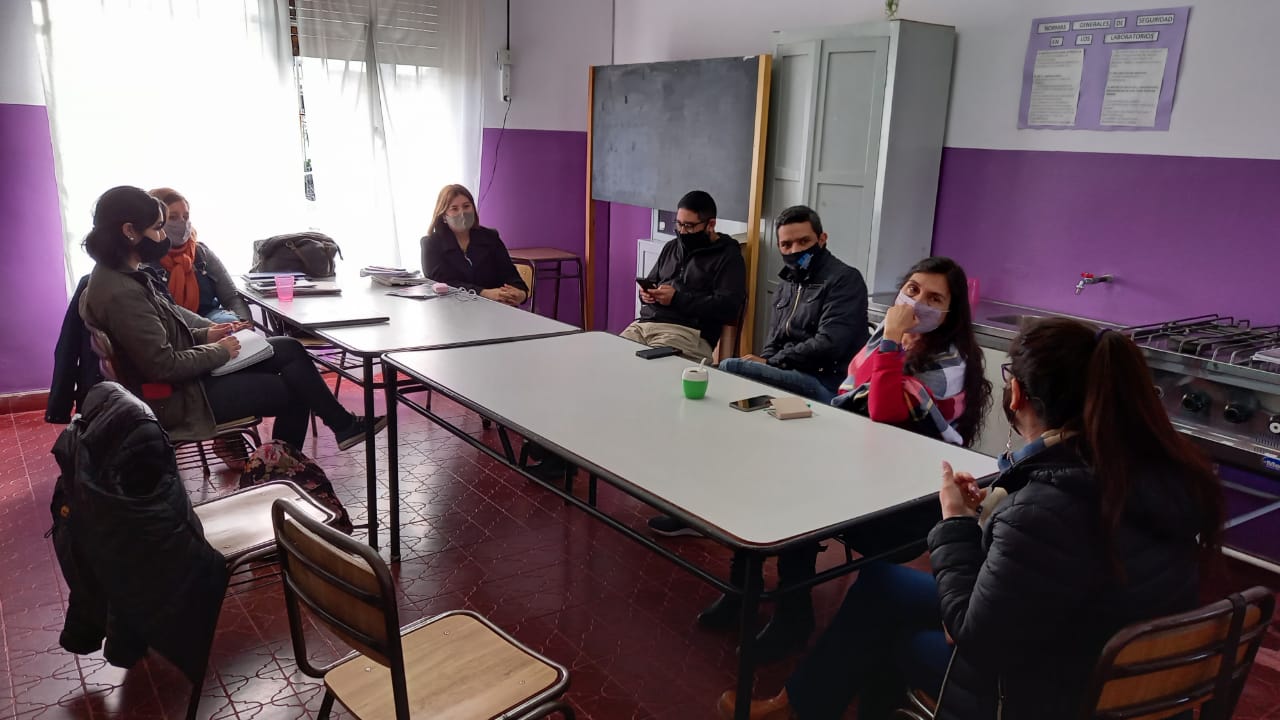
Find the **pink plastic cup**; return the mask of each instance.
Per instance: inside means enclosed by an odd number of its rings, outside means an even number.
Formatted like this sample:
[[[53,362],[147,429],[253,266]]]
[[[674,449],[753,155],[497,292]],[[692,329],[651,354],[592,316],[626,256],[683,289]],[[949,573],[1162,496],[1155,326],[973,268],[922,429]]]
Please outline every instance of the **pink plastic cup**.
[[[295,277],[291,275],[280,275],[276,277],[276,287],[278,300],[285,302],[291,301],[294,297],[295,281]]]

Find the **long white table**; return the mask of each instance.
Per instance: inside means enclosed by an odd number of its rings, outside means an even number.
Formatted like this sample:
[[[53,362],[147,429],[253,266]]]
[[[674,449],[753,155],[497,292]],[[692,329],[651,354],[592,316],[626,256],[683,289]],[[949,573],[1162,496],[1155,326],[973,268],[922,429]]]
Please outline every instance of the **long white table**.
[[[581,332],[577,327],[473,295],[451,295],[419,300],[388,295],[389,288],[377,285],[367,278],[348,276],[340,279],[341,296],[296,296],[291,302],[265,297],[241,287],[241,296],[283,323],[312,331],[340,350],[359,359],[360,375],[351,374],[344,363],[321,362],[363,388],[364,416],[374,416],[375,364],[384,353],[399,350],[469,346]],[[378,528],[375,437],[370,433],[365,443],[369,543],[376,548]],[[395,414],[390,415],[387,435],[396,435]],[[393,555],[399,556],[398,542],[393,547]]]
[[[635,356],[638,344],[607,334],[593,332],[515,342],[500,352],[486,346],[389,354],[384,357],[384,373],[404,374],[548,448],[609,485],[685,522],[744,556],[748,569],[746,587],[727,585],[564,490],[567,500],[724,590],[744,594],[739,699],[749,698],[754,671],[749,621],[763,592],[754,577],[764,556],[836,536],[862,522],[937,495],[943,460],[980,478],[997,472],[992,458],[814,402],[812,418],[779,421],[762,411],[745,414],[728,406],[731,401],[762,394],[780,396],[788,394],[747,379],[712,370],[706,398],[688,401],[681,392],[681,371],[693,363],[676,357],[648,361]],[[426,409],[394,393],[394,384],[388,384],[388,412],[398,401],[425,414],[491,454],[498,455]],[[395,469],[396,438],[389,437],[393,504],[398,485]],[[392,504],[392,543],[397,543],[398,508]]]

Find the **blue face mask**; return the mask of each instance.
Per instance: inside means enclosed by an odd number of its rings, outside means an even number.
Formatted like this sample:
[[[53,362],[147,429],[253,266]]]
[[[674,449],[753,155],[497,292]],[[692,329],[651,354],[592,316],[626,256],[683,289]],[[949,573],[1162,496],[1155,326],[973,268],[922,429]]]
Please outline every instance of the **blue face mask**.
[[[945,311],[934,308],[909,297],[900,291],[894,304],[909,306],[913,308],[917,321],[916,325],[906,332],[915,334],[925,334],[936,329],[942,324]]]

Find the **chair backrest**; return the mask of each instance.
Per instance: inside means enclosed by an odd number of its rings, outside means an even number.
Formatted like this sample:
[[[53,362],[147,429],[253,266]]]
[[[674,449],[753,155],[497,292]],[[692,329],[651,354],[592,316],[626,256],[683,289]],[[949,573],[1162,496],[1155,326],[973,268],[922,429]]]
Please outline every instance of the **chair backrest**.
[[[90,335],[90,341],[92,349],[99,359],[99,369],[104,378],[113,381],[122,382],[117,375],[114,350],[109,336],[102,330],[86,323],[85,326]]]
[[[533,303],[535,284],[535,272],[534,267],[530,264],[518,262],[514,264],[518,273],[528,289],[528,295],[525,302],[531,309],[535,307]]]
[[[1201,720],[1229,720],[1274,611],[1275,595],[1264,587],[1255,587],[1193,611],[1130,625],[1116,634],[1103,649],[1081,717],[1089,719],[1124,720],[1160,718],[1199,707]]]
[[[272,504],[272,521],[281,563],[284,591],[295,655],[301,671],[313,677],[322,677],[334,664],[317,669],[308,659],[299,605],[304,605],[315,620],[368,658],[389,668],[398,718],[408,718],[408,697],[394,585],[386,564],[371,548],[323,524],[283,497]]]

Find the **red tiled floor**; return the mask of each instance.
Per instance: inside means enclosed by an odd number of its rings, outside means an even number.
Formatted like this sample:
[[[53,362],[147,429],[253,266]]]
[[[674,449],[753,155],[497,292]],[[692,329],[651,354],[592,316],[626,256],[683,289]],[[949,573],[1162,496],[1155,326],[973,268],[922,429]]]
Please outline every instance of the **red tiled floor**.
[[[736,658],[732,636],[697,630],[692,618],[716,594],[705,584],[507,470],[443,430],[404,410],[399,423],[404,560],[391,568],[400,588],[401,623],[462,607],[482,613],[518,639],[570,668],[572,683],[567,697],[583,719],[711,719],[715,700],[735,679]],[[49,450],[60,429],[43,423],[39,412],[0,417],[0,718],[127,718],[141,720],[182,718],[190,686],[174,668],[154,655],[128,671],[109,666],[99,653],[79,658],[57,647],[66,592],[48,539],[48,500],[57,471]],[[202,695],[201,719],[290,720],[315,716],[321,699],[320,685],[297,670],[278,583],[267,581],[234,589],[225,602]],[[366,517],[363,454],[359,448],[340,454],[324,428],[306,449],[324,468],[357,524]],[[1280,719],[1280,630],[1272,630],[1235,715],[1245,720]],[[727,568],[728,555],[710,542],[687,539],[673,542],[684,557],[714,568]],[[649,515],[643,506],[602,488],[600,504],[638,528]],[[235,477],[217,474],[206,484],[196,472],[187,478],[193,499],[215,496],[235,488]],[[823,620],[834,611],[850,581],[842,580],[819,587],[814,595]],[[1239,570],[1213,581],[1212,593],[1276,579]],[[436,397],[435,407],[475,434],[481,432],[479,418]],[[788,662],[759,673],[760,693],[776,691],[791,666]],[[313,627],[314,646],[336,658],[338,646]],[[349,407],[359,406],[359,393],[346,384],[341,395]],[[383,481],[379,494],[384,520],[388,489]],[[385,439],[378,440],[380,462],[385,461]],[[820,562],[835,563],[837,552],[828,552]]]

